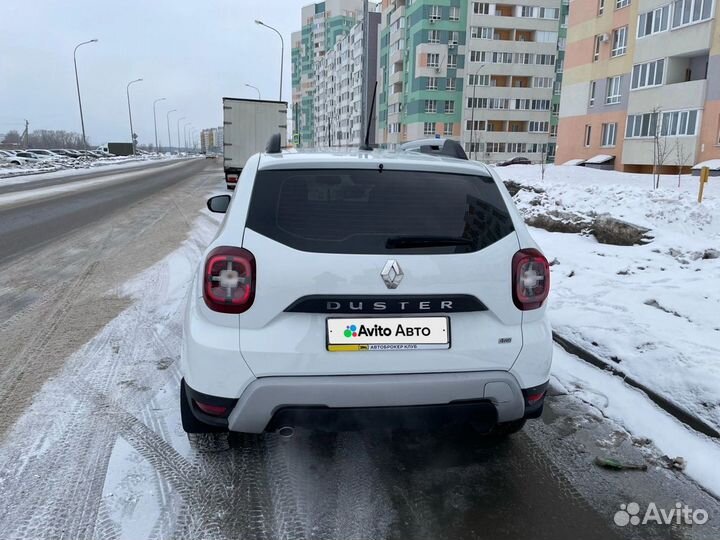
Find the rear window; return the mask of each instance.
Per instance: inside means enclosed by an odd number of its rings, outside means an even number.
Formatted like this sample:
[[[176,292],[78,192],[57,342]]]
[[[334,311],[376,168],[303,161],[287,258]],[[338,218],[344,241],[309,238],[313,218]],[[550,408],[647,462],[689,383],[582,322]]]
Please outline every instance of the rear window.
[[[312,252],[359,254],[418,253],[466,253],[483,249],[513,232],[514,228],[506,206],[493,179],[482,175],[467,175],[426,172],[353,169],[349,170],[282,170],[260,171],[255,182],[246,226],[258,233],[295,249]],[[406,239],[457,239],[458,245],[397,246],[399,240]]]

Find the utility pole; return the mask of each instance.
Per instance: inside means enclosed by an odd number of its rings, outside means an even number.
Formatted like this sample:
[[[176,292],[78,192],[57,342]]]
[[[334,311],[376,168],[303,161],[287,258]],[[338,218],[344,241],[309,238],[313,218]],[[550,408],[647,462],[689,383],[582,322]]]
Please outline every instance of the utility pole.
[[[29,124],[28,120],[25,120],[25,128],[22,137],[24,139],[24,143],[25,149],[27,149],[29,145]]]
[[[83,114],[81,96],[80,89],[77,66],[76,54],[78,48],[84,45],[98,42],[98,39],[94,39],[80,43],[76,46],[73,53],[76,84],[81,123],[82,135],[83,148],[87,151],[87,146]]]
[[[170,122],[169,117],[170,119],[170,114],[174,112],[177,112],[177,108],[172,110],[168,111],[166,117],[167,122],[168,140],[168,150],[171,155],[172,153],[172,142],[171,137]]]

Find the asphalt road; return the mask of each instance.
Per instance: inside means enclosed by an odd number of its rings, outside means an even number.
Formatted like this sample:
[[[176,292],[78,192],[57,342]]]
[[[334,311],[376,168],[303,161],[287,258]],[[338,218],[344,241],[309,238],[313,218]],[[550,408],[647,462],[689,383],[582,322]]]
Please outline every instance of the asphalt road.
[[[577,396],[554,389],[541,419],[528,423],[524,431],[506,440],[487,439],[462,429],[434,431],[376,430],[329,434],[299,430],[289,439],[273,433],[258,437],[187,438],[181,430],[178,407],[178,357],[181,340],[184,287],[219,219],[202,209],[208,194],[225,191],[219,167],[198,160],[166,173],[160,167],[151,179],[132,179],[84,192],[13,208],[0,208],[0,239],[4,252],[0,267],[0,534],[3,539],[167,539],[171,538],[326,539],[623,539],[720,539],[718,502],[678,471],[669,469],[650,441],[634,438]],[[616,526],[612,517],[629,501],[671,509],[677,501],[706,510],[711,518],[705,526],[663,525]],[[647,471],[609,471],[592,465],[596,455],[649,465]]]
[[[22,253],[30,251],[71,231],[88,226],[99,219],[129,206],[194,175],[207,165],[203,160],[193,160],[180,169],[177,164],[153,165],[129,172],[116,171],[110,172],[100,172],[95,176],[89,176],[85,173],[56,179],[9,186],[5,192],[0,188],[0,200],[4,193],[23,191],[79,182],[105,177],[121,175],[127,179],[79,193],[72,192],[45,199],[0,211],[0,264]]]

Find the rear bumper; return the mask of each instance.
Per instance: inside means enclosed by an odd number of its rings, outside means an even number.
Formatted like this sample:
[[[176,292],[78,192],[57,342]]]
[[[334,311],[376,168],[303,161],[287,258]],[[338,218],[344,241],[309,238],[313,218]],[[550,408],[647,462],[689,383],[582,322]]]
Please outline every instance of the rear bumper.
[[[369,419],[384,417],[405,425],[416,416],[423,417],[429,412],[443,422],[492,411],[492,422],[505,422],[531,416],[542,410],[542,402],[529,406],[526,401],[526,393],[510,373],[499,371],[397,375],[270,377],[257,379],[249,384],[238,399],[228,401],[229,414],[223,418],[213,418],[193,410],[202,421],[215,425],[225,426],[231,431],[258,433],[288,425],[301,425],[312,427],[317,422],[333,426],[341,416],[338,412],[350,412],[355,419],[365,416]],[[188,387],[188,396],[199,394]]]

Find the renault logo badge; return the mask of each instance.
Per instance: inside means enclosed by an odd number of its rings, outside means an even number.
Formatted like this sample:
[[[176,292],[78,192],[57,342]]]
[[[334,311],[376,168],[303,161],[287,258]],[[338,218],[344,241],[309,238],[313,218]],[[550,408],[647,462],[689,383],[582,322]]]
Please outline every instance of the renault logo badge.
[[[387,261],[387,262],[380,274],[388,289],[396,289],[402,280],[404,275],[397,261],[392,259]]]

